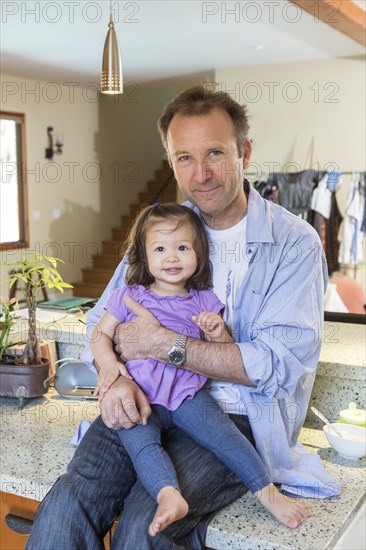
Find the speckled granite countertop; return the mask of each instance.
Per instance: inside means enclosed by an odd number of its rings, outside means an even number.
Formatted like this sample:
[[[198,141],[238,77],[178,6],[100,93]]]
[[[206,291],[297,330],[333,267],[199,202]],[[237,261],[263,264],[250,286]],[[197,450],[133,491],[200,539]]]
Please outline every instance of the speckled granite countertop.
[[[287,549],[298,550],[321,550],[332,547],[347,527],[350,521],[365,499],[366,483],[365,475],[366,458],[354,461],[341,458],[329,445],[322,431],[318,430],[303,428],[299,438],[311,451],[320,455],[327,470],[335,480],[342,483],[342,492],[340,496],[325,500],[319,500],[307,499],[303,501],[309,514],[306,520],[297,530],[290,530],[280,524],[265,511],[251,494],[247,494],[216,515],[209,527],[206,540],[206,546],[220,550],[260,550],[283,550]]]
[[[314,452],[319,453],[329,472],[343,487],[341,496],[327,501],[305,500],[310,515],[304,524],[295,531],[284,528],[258,504],[252,495],[246,495],[217,515],[210,525],[206,542],[207,546],[218,550],[271,549],[326,549],[341,534],[365,497],[365,459],[354,461],[343,459],[330,449],[322,431],[303,428],[300,439]],[[9,398],[0,398],[1,426],[1,491],[37,500],[41,500],[58,476],[63,473],[75,450],[69,442],[82,419],[92,420],[99,414],[97,401],[68,400],[60,398],[52,389],[43,398],[28,400],[22,410],[18,410],[18,400]]]
[[[334,375],[334,369],[339,377],[352,378],[359,378],[361,370],[366,368],[366,325],[326,322],[324,327],[323,342],[319,362],[318,373]]]
[[[314,385],[309,406],[314,406],[320,410],[332,421],[337,421],[339,417],[339,410],[347,409],[350,402],[357,402],[358,408],[366,409],[366,325],[326,322],[324,331],[323,342]],[[321,421],[317,420],[309,409],[306,421],[315,423],[316,427],[321,427]]]
[[[1,437],[0,470],[1,490],[35,500],[41,500],[53,484],[59,475],[63,473],[75,450],[70,441],[82,420],[94,420],[99,413],[99,407],[96,400],[78,400],[61,398],[53,388],[43,397],[25,400],[24,408],[19,411],[19,403],[17,398],[0,398]]]

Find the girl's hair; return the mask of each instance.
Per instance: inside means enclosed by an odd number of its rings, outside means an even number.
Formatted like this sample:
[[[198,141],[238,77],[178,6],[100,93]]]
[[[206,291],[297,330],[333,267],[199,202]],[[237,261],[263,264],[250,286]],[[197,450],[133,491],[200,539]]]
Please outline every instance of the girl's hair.
[[[198,290],[203,290],[211,288],[211,271],[209,257],[209,249],[206,234],[202,222],[192,209],[185,206],[174,203],[165,203],[146,207],[138,215],[133,226],[130,231],[127,242],[127,252],[129,265],[126,275],[126,281],[127,285],[140,284],[147,287],[156,280],[150,273],[148,268],[145,241],[148,230],[156,223],[163,221],[176,221],[176,226],[174,231],[186,223],[192,227],[194,235],[193,247],[197,257],[197,268],[194,274],[187,280],[186,287],[188,289],[192,288]]]

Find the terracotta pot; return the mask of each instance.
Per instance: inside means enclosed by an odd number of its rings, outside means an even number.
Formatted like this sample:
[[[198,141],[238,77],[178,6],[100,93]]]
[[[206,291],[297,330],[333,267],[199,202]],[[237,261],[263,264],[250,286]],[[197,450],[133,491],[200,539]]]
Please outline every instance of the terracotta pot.
[[[48,377],[49,367],[49,360],[42,357],[42,364],[35,366],[17,365],[15,356],[3,356],[0,362],[0,396],[17,397],[20,399],[25,398],[42,396],[49,390],[49,380],[45,381]]]

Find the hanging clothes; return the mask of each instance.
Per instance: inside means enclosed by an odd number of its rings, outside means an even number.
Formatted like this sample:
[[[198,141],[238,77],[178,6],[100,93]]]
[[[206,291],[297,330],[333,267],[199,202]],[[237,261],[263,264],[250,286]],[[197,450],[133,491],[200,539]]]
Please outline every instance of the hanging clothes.
[[[272,173],[269,179],[269,183],[277,185],[279,190],[279,204],[294,214],[304,216],[311,210],[311,202],[314,186],[328,173],[325,171],[318,171],[313,169],[309,169],[298,173]]]
[[[317,186],[314,190],[312,194],[311,201],[311,209],[315,212],[319,213],[324,219],[328,219],[330,215],[331,205],[331,201],[332,193],[328,186],[328,174],[326,174],[324,178],[319,182]]]
[[[366,172],[363,173],[364,184],[363,188],[364,194],[364,204],[363,217],[361,227],[361,232],[365,234],[366,234]]]
[[[255,188],[260,194],[265,199],[276,204],[279,204],[279,192],[277,184],[272,183],[269,181],[258,181],[253,184]]]
[[[341,224],[343,220],[343,217],[339,209],[336,194],[332,192],[331,203],[331,209],[329,218],[325,222],[326,239],[325,242],[325,251],[328,267],[328,272],[329,276],[333,274],[333,272],[340,270],[340,264],[338,260],[340,244],[338,237]]]
[[[335,193],[339,188],[341,182],[339,172],[331,172],[322,179],[314,190],[311,205],[312,210],[308,218],[309,223],[315,228],[319,235],[321,240],[328,264],[328,274],[330,275],[340,267],[338,260],[339,247],[338,234],[340,225],[343,218],[339,210]]]
[[[364,176],[362,173],[362,181],[360,173],[355,173],[352,179],[349,187],[346,210],[346,215],[343,222],[339,255],[339,263],[355,266],[363,260],[363,256],[362,243],[364,235],[361,231],[361,227],[363,220],[365,196],[363,184]]]

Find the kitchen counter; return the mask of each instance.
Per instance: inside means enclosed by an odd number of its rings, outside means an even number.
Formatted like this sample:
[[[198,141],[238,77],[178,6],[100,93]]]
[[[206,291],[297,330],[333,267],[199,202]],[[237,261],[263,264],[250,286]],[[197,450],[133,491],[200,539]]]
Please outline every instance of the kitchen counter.
[[[314,406],[320,410],[332,421],[336,421],[340,410],[348,408],[348,404],[353,401],[361,408],[366,409],[366,367],[365,363],[366,335],[365,325],[361,325],[329,322],[325,322],[322,347],[307,417],[307,421],[320,429],[321,425],[310,410],[310,406]],[[53,319],[52,315],[58,315],[58,312],[46,311],[42,310],[43,315],[50,316],[46,322],[38,322],[38,331],[41,339],[55,340],[59,358],[70,358],[79,359],[86,341],[91,335],[94,324],[85,325],[86,316],[81,314],[66,315],[60,319]],[[13,337],[14,341],[26,339],[27,324],[25,320],[19,319],[17,323],[17,333]],[[319,337],[317,332],[314,328],[314,338]]]
[[[308,515],[304,523],[296,530],[287,529],[270,516],[260,505],[252,494],[247,494],[218,514],[211,523],[207,534],[206,543],[208,547],[221,550],[258,550],[301,550],[305,548],[311,550],[321,550],[332,547],[344,532],[352,519],[365,500],[365,470],[366,462],[365,458],[355,461],[343,458],[330,447],[322,431],[303,427],[299,440],[313,452],[319,454],[327,470],[333,478],[342,485],[342,492],[340,496],[325,500],[303,499]]]
[[[307,421],[314,423],[316,427],[321,427],[321,421],[315,419],[310,410],[310,406],[314,406],[320,410],[332,421],[337,421],[339,410],[347,409],[350,402],[356,402],[358,408],[366,409],[366,329],[365,325],[325,322],[322,347],[307,417]]]
[[[321,430],[303,428],[300,439],[311,451],[320,455],[327,469],[334,479],[342,483],[343,490],[340,496],[324,501],[304,500],[310,515],[302,526],[296,530],[286,529],[269,515],[250,494],[245,495],[216,516],[209,526],[206,543],[208,547],[221,550],[269,549],[321,549],[330,547],[340,536],[365,498],[365,459],[354,461],[343,459],[330,448]],[[96,401],[62,399],[52,388],[44,397],[28,400],[23,409],[19,411],[17,399],[0,398],[1,424],[1,491],[37,501],[43,498],[59,475],[63,473],[75,450],[70,441],[81,420],[92,420],[98,415],[98,405]]]

